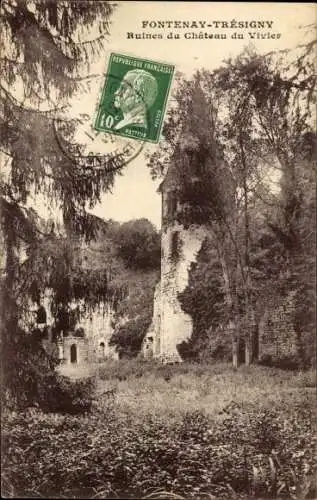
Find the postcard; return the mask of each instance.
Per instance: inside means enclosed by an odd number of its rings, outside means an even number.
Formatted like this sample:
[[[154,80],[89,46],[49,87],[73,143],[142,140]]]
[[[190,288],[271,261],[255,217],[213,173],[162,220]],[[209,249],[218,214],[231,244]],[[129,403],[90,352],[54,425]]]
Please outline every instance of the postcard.
[[[110,498],[190,500],[317,499],[316,418],[316,11],[315,3],[118,1],[90,0],[3,0],[1,4],[1,144],[0,149],[1,233],[1,493],[4,498]]]

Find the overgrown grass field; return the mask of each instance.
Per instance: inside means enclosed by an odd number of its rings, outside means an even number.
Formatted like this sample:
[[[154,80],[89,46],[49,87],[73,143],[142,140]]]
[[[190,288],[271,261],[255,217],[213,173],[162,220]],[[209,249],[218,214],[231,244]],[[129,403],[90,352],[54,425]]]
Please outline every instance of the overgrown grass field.
[[[315,381],[313,372],[294,372],[256,366],[234,370],[229,364],[187,364],[164,366],[150,362],[122,361],[63,370],[70,378],[91,377],[96,387],[90,411],[82,415],[73,415],[45,413],[37,407],[20,412],[7,412],[2,414],[2,495],[7,496],[77,498],[156,498],[181,497],[187,499],[280,498],[317,498],[313,477],[316,471],[315,402]]]

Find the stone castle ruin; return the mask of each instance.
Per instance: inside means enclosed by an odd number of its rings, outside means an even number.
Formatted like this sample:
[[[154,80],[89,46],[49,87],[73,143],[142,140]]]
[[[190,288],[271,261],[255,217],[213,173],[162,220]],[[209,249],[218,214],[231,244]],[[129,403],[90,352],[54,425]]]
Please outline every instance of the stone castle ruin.
[[[206,230],[201,226],[192,226],[186,229],[177,221],[177,213],[183,208],[179,202],[177,176],[174,168],[171,164],[165,178],[159,187],[162,198],[162,224],[161,255],[161,278],[156,287],[154,298],[153,319],[142,345],[142,352],[145,358],[151,357],[158,358],[165,362],[175,362],[182,361],[176,346],[181,342],[189,339],[192,333],[192,318],[182,310],[178,297],[178,293],[182,292],[186,287],[188,283],[190,264],[194,262],[204,240],[206,236]]]
[[[190,265],[195,261],[208,232],[203,225],[191,225],[185,228],[178,220],[177,216],[184,208],[180,202],[178,178],[176,167],[171,164],[165,177],[158,190],[161,194],[162,200],[161,270],[160,280],[155,289],[152,321],[142,343],[141,354],[146,358],[155,358],[165,362],[182,362],[177,346],[191,337],[193,329],[192,317],[182,310],[178,296],[188,285]],[[55,341],[60,362],[67,364],[78,364],[96,362],[109,359],[118,359],[118,354],[114,347],[108,345],[114,330],[113,325],[114,311],[109,302],[101,308],[82,314],[74,332],[69,332]],[[253,348],[253,360],[270,358],[274,362],[282,357],[296,356],[298,344],[292,321],[292,315],[294,308],[294,299],[291,293],[287,297],[281,298],[278,302],[268,305],[257,325],[256,344]],[[236,347],[236,361],[248,364],[252,361],[246,336],[250,325],[246,325],[241,334]],[[47,325],[49,333],[54,322],[50,314],[50,302],[47,296],[43,302],[47,315]],[[43,342],[49,345],[53,340],[50,334]],[[228,328],[223,330],[226,335],[235,335]],[[233,362],[235,356],[233,347]]]
[[[64,364],[81,364],[99,362],[109,359],[119,359],[115,350],[116,349],[108,344],[113,333],[113,320],[114,312],[111,304],[107,304],[103,307],[98,308],[92,311],[82,313],[74,331],[61,332],[56,339],[53,334],[55,321],[56,321],[51,312],[51,300],[47,292],[41,303],[40,309],[35,305],[31,306],[31,312],[30,316],[38,315],[39,310],[45,310],[42,324],[36,319],[29,318],[29,324],[35,323],[35,327],[44,330],[45,328],[45,336],[43,340],[43,344],[45,348],[49,349],[52,344],[56,346],[56,353],[60,362]],[[82,305],[73,303],[72,306],[74,308]]]
[[[177,221],[177,215],[183,208],[179,200],[176,168],[170,165],[165,178],[158,189],[162,197],[161,273],[161,278],[155,289],[152,321],[143,341],[141,351],[142,355],[146,358],[156,358],[164,362],[182,362],[177,346],[191,337],[193,329],[192,318],[182,310],[178,296],[188,285],[190,266],[196,259],[203,242],[208,234],[204,226],[192,225],[186,228]],[[292,314],[294,310],[294,298],[291,293],[271,304],[268,300],[267,307],[259,321],[253,340],[252,353],[247,339],[250,329],[254,329],[254,325],[247,324],[242,330],[237,345],[233,341],[233,362],[250,364],[252,361],[268,359],[275,362],[283,358],[296,356],[298,349],[298,343],[292,323]],[[234,331],[230,331],[230,324],[224,334],[229,335],[234,339]]]

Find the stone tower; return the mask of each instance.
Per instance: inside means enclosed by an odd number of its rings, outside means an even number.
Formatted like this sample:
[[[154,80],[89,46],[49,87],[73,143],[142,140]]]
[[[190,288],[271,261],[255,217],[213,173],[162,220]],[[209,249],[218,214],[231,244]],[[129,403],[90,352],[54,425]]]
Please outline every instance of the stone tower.
[[[171,164],[165,178],[158,189],[162,197],[162,226],[161,249],[161,278],[156,288],[154,297],[153,320],[143,342],[142,352],[145,357],[152,357],[159,358],[166,362],[179,362],[181,358],[178,352],[177,345],[191,336],[192,332],[192,318],[184,312],[178,299],[178,294],[184,290],[188,283],[190,264],[195,261],[198,252],[207,233],[202,226],[191,226],[187,229],[177,221],[177,216],[184,207],[180,204],[179,189],[179,182],[177,169]]]

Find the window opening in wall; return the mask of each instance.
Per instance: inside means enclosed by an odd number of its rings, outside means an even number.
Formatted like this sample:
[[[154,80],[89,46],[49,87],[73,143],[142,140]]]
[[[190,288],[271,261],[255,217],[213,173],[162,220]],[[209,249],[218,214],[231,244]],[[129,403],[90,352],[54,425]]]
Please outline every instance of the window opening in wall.
[[[167,209],[168,213],[169,216],[173,216],[175,214],[177,207],[177,202],[176,193],[174,192],[170,192],[168,195],[168,200],[167,205],[168,205]]]
[[[99,345],[99,353],[101,358],[104,358],[105,356],[105,343],[103,342],[102,341]]]
[[[77,348],[76,344],[72,344],[70,348],[70,357],[71,363],[77,363]]]
[[[179,254],[180,238],[180,236],[179,231],[175,231],[172,233],[171,240],[171,258],[175,259],[178,258]]]
[[[43,305],[40,305],[37,311],[37,318],[36,320],[37,324],[46,324],[47,320],[47,316],[46,311]]]

